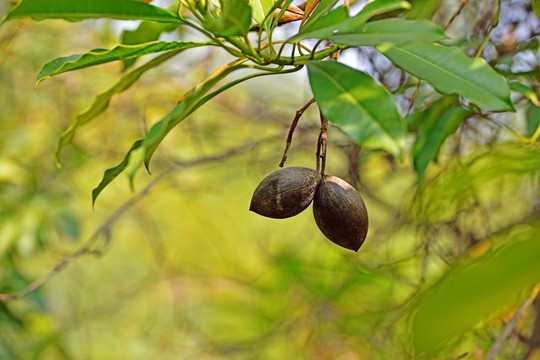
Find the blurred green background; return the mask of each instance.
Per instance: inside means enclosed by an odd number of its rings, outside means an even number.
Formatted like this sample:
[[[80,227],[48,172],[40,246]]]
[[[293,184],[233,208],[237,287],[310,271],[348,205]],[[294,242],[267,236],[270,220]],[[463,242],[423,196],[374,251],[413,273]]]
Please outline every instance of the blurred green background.
[[[47,272],[81,246],[104,222],[114,220],[95,244],[96,256],[81,256],[41,288],[22,299],[0,304],[0,359],[412,359],[411,337],[416,330],[416,341],[427,343],[411,316],[418,312],[425,333],[455,326],[440,321],[455,322],[456,333],[437,358],[450,360],[468,352],[467,359],[483,359],[517,306],[527,297],[539,274],[534,240],[539,240],[539,148],[519,143],[506,130],[476,121],[468,121],[445,144],[438,164],[429,165],[425,182],[419,187],[409,158],[401,165],[385,154],[356,148],[336,127],[329,130],[327,173],[340,176],[358,188],[368,207],[371,225],[367,240],[358,253],[347,251],[326,240],[315,224],[310,208],[294,218],[278,220],[264,218],[248,211],[252,191],[265,176],[278,168],[293,113],[312,97],[304,73],[256,80],[224,93],[189,117],[168,136],[156,154],[151,175],[139,173],[133,194],[123,176],[104,191],[92,211],[90,194],[105,170],[120,161],[132,142],[173,107],[182,94],[225,60],[223,54],[193,49],[144,75],[132,89],[114,98],[108,110],[76,136],[74,143],[62,152],[62,168],[56,168],[54,154],[59,135],[94,97],[115,82],[121,69],[119,63],[62,75],[33,87],[42,64],[56,57],[116,45],[120,29],[113,22],[99,20],[72,24],[60,21],[35,22],[15,21],[0,26],[0,293],[15,293]],[[300,121],[286,165],[314,167],[319,115],[312,107]],[[534,308],[529,308],[498,354],[501,359],[521,359],[527,348],[525,339],[533,330]],[[439,312],[440,305],[452,312],[453,296],[464,288],[474,292],[475,282],[468,273],[474,264],[492,271],[495,279],[479,280],[487,288],[463,302],[464,319]],[[501,115],[501,121],[525,132],[525,104],[515,114]],[[158,177],[150,191],[117,219],[118,209]],[[525,268],[522,255],[508,256],[511,243],[525,244],[521,252],[536,255]],[[446,273],[453,274],[462,288],[437,281]],[[513,294],[510,299],[498,299],[501,293]],[[450,294],[438,300],[429,294]]]

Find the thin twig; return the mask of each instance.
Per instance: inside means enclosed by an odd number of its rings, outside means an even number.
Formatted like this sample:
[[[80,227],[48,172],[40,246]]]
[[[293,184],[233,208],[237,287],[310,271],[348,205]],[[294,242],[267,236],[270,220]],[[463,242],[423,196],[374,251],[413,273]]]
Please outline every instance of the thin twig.
[[[523,359],[526,360],[532,360],[537,359],[540,354],[540,298],[536,298],[536,315],[534,323],[534,328],[532,334],[527,342],[528,348],[527,352]]]
[[[194,166],[219,161],[240,153],[247,149],[255,146],[270,139],[260,140],[261,141],[252,142],[230,149],[220,154],[190,161],[175,160],[173,165],[165,170],[139,192],[115,210],[111,216],[74,252],[65,257],[51,270],[31,283],[21,290],[17,292],[9,294],[0,294],[0,302],[6,302],[20,299],[32,293],[44,285],[70,265],[83,256],[88,255],[93,255],[100,256],[110,244],[111,240],[111,231],[114,224],[130,209],[141,200],[157,185],[166,178],[166,176],[185,167]],[[102,237],[104,240],[103,244],[98,248],[94,247]]]
[[[503,331],[496,340],[487,356],[486,356],[485,360],[492,360],[497,354],[501,348],[504,342],[507,338],[512,332],[514,330],[518,320],[520,319],[524,312],[533,302],[537,297],[540,290],[540,284],[533,289],[530,295],[522,305],[518,309],[514,314],[511,319],[506,325]]]
[[[491,37],[492,33],[499,23],[500,12],[501,6],[501,2],[500,0],[496,0],[497,5],[496,10],[495,18],[487,34],[482,43],[478,49],[475,55],[475,57],[480,57],[487,43]]]
[[[317,155],[316,170],[320,172],[323,176],[325,171],[326,158],[327,142],[327,138],[328,120],[324,116],[320,110],[320,116],[321,124],[320,133],[318,139],[317,152],[316,157]]]
[[[295,116],[291,124],[287,138],[286,143],[286,147],[281,161],[279,165],[279,167],[283,167],[286,161],[290,147],[292,142],[292,138],[297,125],[300,118],[310,105],[311,106],[315,101],[314,97],[312,99],[307,102],[302,108],[297,111]]]
[[[445,32],[448,29],[455,19],[461,12],[465,5],[467,1],[468,0],[461,0],[461,3],[458,9],[453,15],[444,28]]]

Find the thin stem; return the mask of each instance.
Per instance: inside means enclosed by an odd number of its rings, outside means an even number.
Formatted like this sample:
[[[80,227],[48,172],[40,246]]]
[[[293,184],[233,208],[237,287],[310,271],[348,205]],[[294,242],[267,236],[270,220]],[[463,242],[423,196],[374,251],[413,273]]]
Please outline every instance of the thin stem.
[[[461,3],[459,7],[445,26],[444,29],[444,31],[446,31],[461,12],[465,5],[467,1],[468,0],[461,0]]]
[[[346,49],[348,47],[335,44],[330,47],[317,53],[298,57],[294,58],[289,57],[281,58],[280,54],[282,50],[281,48],[277,56],[273,56],[269,54],[263,53],[260,54],[265,60],[266,63],[271,63],[283,65],[302,65],[303,62],[311,60],[321,60],[340,50]]]
[[[6,294],[0,294],[0,302],[14,301],[22,298],[32,293],[40,288],[51,280],[73,263],[83,256],[90,255],[100,256],[110,243],[110,234],[113,226],[127,211],[133,207],[147,195],[160,183],[167,178],[167,175],[185,168],[223,160],[234,155],[241,154],[246,150],[263,142],[268,140],[268,139],[255,142],[251,142],[228,150],[223,153],[187,162],[177,162],[165,170],[152,181],[142,190],[116,209],[112,214],[78,249],[61,260],[47,273],[35,280],[18,292]],[[103,238],[104,240],[103,245],[96,249],[97,241]]]
[[[484,39],[481,45],[477,51],[475,57],[479,57],[482,53],[486,45],[490,38],[492,33],[497,26],[499,22],[499,18],[501,5],[501,1],[500,0],[496,0],[497,5],[495,19],[493,23],[490,28],[489,32],[488,33]]]
[[[536,142],[540,136],[540,124],[539,124],[533,135],[529,141],[532,144]]]
[[[292,142],[292,138],[296,127],[300,118],[307,109],[308,108],[316,101],[313,97],[312,99],[305,104],[302,108],[297,111],[295,116],[291,124],[287,138],[286,143],[286,147],[281,161],[279,165],[279,167],[283,167],[286,161],[290,147]]]
[[[504,342],[512,332],[516,326],[518,321],[521,317],[526,309],[530,306],[537,297],[540,290],[540,283],[533,290],[530,295],[526,300],[517,310],[514,314],[511,319],[506,325],[503,331],[499,336],[493,345],[485,360],[493,360],[501,348]]]
[[[325,172],[326,159],[327,141],[327,136],[328,120],[324,116],[320,110],[320,114],[321,126],[318,140],[317,151],[317,157],[316,168],[318,172],[319,170],[322,176]]]
[[[523,136],[518,133],[513,129],[509,126],[496,120],[484,115],[481,117],[486,119],[502,127],[503,127],[509,131],[519,140],[524,143],[529,143],[530,141],[531,140]]]

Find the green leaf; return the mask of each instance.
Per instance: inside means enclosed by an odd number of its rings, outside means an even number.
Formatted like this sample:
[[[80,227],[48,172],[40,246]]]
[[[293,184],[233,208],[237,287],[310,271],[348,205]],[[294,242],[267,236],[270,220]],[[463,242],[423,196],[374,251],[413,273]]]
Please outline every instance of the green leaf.
[[[165,42],[157,41],[155,42],[147,43],[136,45],[120,45],[110,50],[104,49],[96,49],[84,54],[57,58],[47,63],[42,69],[38,75],[36,85],[42,81],[59,74],[105,63],[119,60],[136,58],[147,54],[172,50],[183,50],[195,47],[215,45],[213,42],[193,42],[171,41]]]
[[[517,81],[512,81],[510,82],[509,83],[510,89],[521,93],[522,94],[527,98],[536,106],[540,106],[540,102],[536,93],[536,92],[529,87]]]
[[[527,133],[529,137],[535,136],[537,132],[540,132],[540,107],[533,104],[530,104],[528,108],[526,113],[527,125]],[[540,134],[536,139],[537,142],[540,142]]]
[[[221,14],[216,17],[210,17],[206,19],[205,27],[214,34],[218,36],[228,37],[233,36],[245,36],[249,31],[251,24],[251,9],[248,3],[244,0],[221,0]]]
[[[92,201],[94,205],[96,198],[108,184],[123,171],[126,171],[131,184],[132,185],[135,173],[143,162],[148,170],[150,160],[154,152],[163,139],[176,125],[182,121],[194,111],[212,98],[224,91],[244,81],[257,77],[271,75],[276,75],[272,72],[265,72],[248,75],[230,82],[224,85],[218,89],[208,94],[207,93],[213,86],[233,71],[243,68],[242,61],[238,61],[221,67],[216,70],[212,76],[189,91],[175,108],[168,114],[151,128],[145,138],[135,142],[120,164],[106,171],[102,180],[98,186],[92,191]],[[281,73],[282,74],[298,71],[301,67],[300,66],[295,68],[286,70]]]
[[[113,96],[126,90],[132,85],[147,71],[161,64],[182,51],[182,49],[179,49],[162,54],[136,69],[125,75],[108,90],[98,95],[94,100],[92,104],[85,112],[78,114],[75,120],[61,135],[58,144],[56,155],[57,163],[60,163],[60,151],[71,142],[78,128],[92,120],[105,111],[109,104],[110,100]]]
[[[404,123],[393,101],[391,94],[368,75],[337,62],[329,61],[325,62],[307,62],[311,88],[318,105],[327,119],[337,125],[359,145],[377,149],[383,149],[387,150],[395,155],[400,156],[403,148],[406,131]]]
[[[114,167],[106,170],[103,177],[101,181],[98,185],[92,192],[92,208],[94,205],[96,200],[99,195],[107,185],[111,182],[121,173],[122,173],[127,166],[129,162],[130,154],[141,146],[143,140],[137,140],[132,146],[124,158],[121,163]]]
[[[453,133],[461,123],[470,113],[468,110],[458,107],[454,107],[457,101],[456,97],[445,97],[434,104],[423,113],[420,126],[412,152],[415,170],[418,176],[418,182],[421,182],[426,168],[430,161],[436,161],[441,147],[447,137]]]
[[[218,82],[232,72],[240,67],[233,65],[220,67],[212,76],[190,90],[173,110],[158,122],[151,127],[144,139],[138,140],[134,143],[120,164],[112,168],[105,171],[103,178],[99,185],[92,192],[92,203],[94,204],[98,196],[108,184],[127,168],[131,171],[128,175],[131,185],[136,171],[142,163],[143,158],[146,168],[149,169],[150,160],[155,150],[164,138],[172,128],[182,121],[201,105],[210,98],[201,101],[206,93]]]
[[[514,111],[511,101],[509,87],[503,76],[497,73],[482,58],[470,58],[457,48],[419,41],[398,45],[385,44],[377,47],[385,55],[397,66],[417,77],[427,81],[443,94],[458,93],[477,105],[493,111]]]
[[[249,0],[249,4],[251,8],[253,18],[258,22],[256,23],[262,24],[264,20],[269,13],[273,6],[273,1],[271,0]]]
[[[136,29],[132,30],[123,30],[121,37],[121,43],[127,45],[133,45],[155,41],[157,41],[163,32],[170,32],[179,29],[176,24],[142,21]],[[132,66],[135,62],[136,58],[126,59],[122,60],[124,65],[122,70],[126,70]]]
[[[185,23],[182,19],[176,15],[164,9],[141,1],[131,0],[53,0],[24,0],[6,14],[4,21],[10,20],[15,18],[30,17],[35,20],[40,20],[50,18],[58,18],[73,21],[95,18],[103,18],[105,17],[124,20],[144,20],[161,22],[180,23]]]
[[[495,244],[507,240],[507,244],[480,259],[470,259],[454,266],[438,283],[419,297],[414,307],[410,327],[412,344],[418,359],[431,358],[450,342],[456,342],[480,322],[492,316],[509,310],[521,303],[536,284],[540,282],[540,262],[537,257],[540,252],[540,242],[538,238],[540,224],[536,223],[519,228],[505,234],[502,239],[496,239]]]
[[[408,2],[401,0],[378,0],[367,4],[355,17],[349,17],[345,7],[339,7],[325,14],[310,22],[306,23],[299,33],[289,39],[288,42],[297,42],[304,39],[328,39],[337,32],[357,32],[359,26],[365,23],[372,17],[379,14],[398,9],[406,9],[411,6]]]
[[[531,0],[532,5],[532,9],[535,15],[540,19],[540,0]]]
[[[308,18],[304,24],[304,26],[305,26],[311,22],[315,21],[321,17],[329,12],[337,2],[339,0],[321,0],[315,9]]]
[[[345,7],[339,7],[320,17],[317,21],[313,21],[307,24],[294,36],[287,40],[290,42],[297,42],[304,39],[325,39],[331,36],[341,24],[345,24],[351,20]]]
[[[396,10],[405,9],[410,9],[412,5],[408,2],[403,0],[376,0],[368,3],[354,18],[362,24],[366,22],[371,18],[375,16],[379,15]]]
[[[407,18],[412,19],[431,19],[436,10],[438,9],[442,1],[443,0],[411,0],[412,7],[407,16]]]
[[[447,38],[442,29],[438,26],[426,20],[407,20],[396,18],[370,22],[362,25],[354,32],[349,33],[340,31],[331,36],[329,39],[336,43],[351,46],[374,46],[382,44],[386,42],[394,44],[399,44],[416,40],[421,40],[434,42]]]

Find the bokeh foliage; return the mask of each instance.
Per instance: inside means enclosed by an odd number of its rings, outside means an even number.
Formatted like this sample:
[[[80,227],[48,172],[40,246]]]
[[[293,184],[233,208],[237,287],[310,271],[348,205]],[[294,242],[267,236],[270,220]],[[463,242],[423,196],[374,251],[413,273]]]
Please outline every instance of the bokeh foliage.
[[[153,175],[139,174],[134,187],[137,192],[166,170],[165,179],[121,218],[99,242],[99,258],[81,258],[38,291],[0,307],[0,358],[15,359],[191,359],[402,359],[424,354],[429,358],[452,359],[466,352],[469,359],[483,359],[511,316],[538,280],[539,190],[540,153],[536,146],[519,142],[501,123],[525,136],[534,134],[537,110],[535,103],[514,91],[516,114],[498,114],[495,123],[463,118],[453,135],[440,129],[441,138],[428,139],[441,148],[438,162],[425,168],[424,182],[418,185],[418,167],[408,155],[401,164],[386,153],[361,149],[335,127],[331,127],[327,171],[357,185],[370,211],[370,234],[359,254],[347,253],[325,239],[315,226],[309,210],[290,220],[269,220],[247,211],[253,189],[279,162],[288,125],[295,111],[311,97],[304,75],[255,80],[219,96],[191,116],[165,139],[153,162]],[[92,48],[113,47],[119,34],[113,22],[100,20],[73,24],[62,22],[11,22],[0,27],[0,132],[0,281],[2,293],[17,292],[74,250],[132,195],[126,180],[113,182],[91,211],[90,192],[106,167],[120,160],[131,144],[173,107],[180,96],[221,63],[222,55],[214,50],[188,53],[171,64],[147,72],[131,90],[114,98],[108,110],[76,137],[73,146],[64,149],[63,168],[56,168],[54,156],[59,135],[95,96],[116,82],[122,65],[108,64],[96,69],[63,75],[32,88],[42,64],[60,54],[82,53]],[[311,166],[318,130],[318,113],[310,108],[299,125],[287,165]],[[528,346],[525,340],[533,330],[534,309],[529,309],[499,353],[501,359],[523,358]],[[422,86],[416,101],[441,104],[440,113],[451,117],[452,96],[441,101],[429,86]],[[422,132],[436,108],[423,109],[419,102],[418,111],[408,119],[409,131]],[[532,69],[519,70],[522,51],[512,52],[511,71],[538,71],[538,47],[533,46],[524,60],[533,62]],[[241,150],[208,163],[190,163],[240,146]],[[377,79],[392,89],[390,69],[380,72]],[[409,97],[415,86],[402,90]],[[519,79],[529,83],[535,75]],[[168,33],[183,40],[184,34]]]

